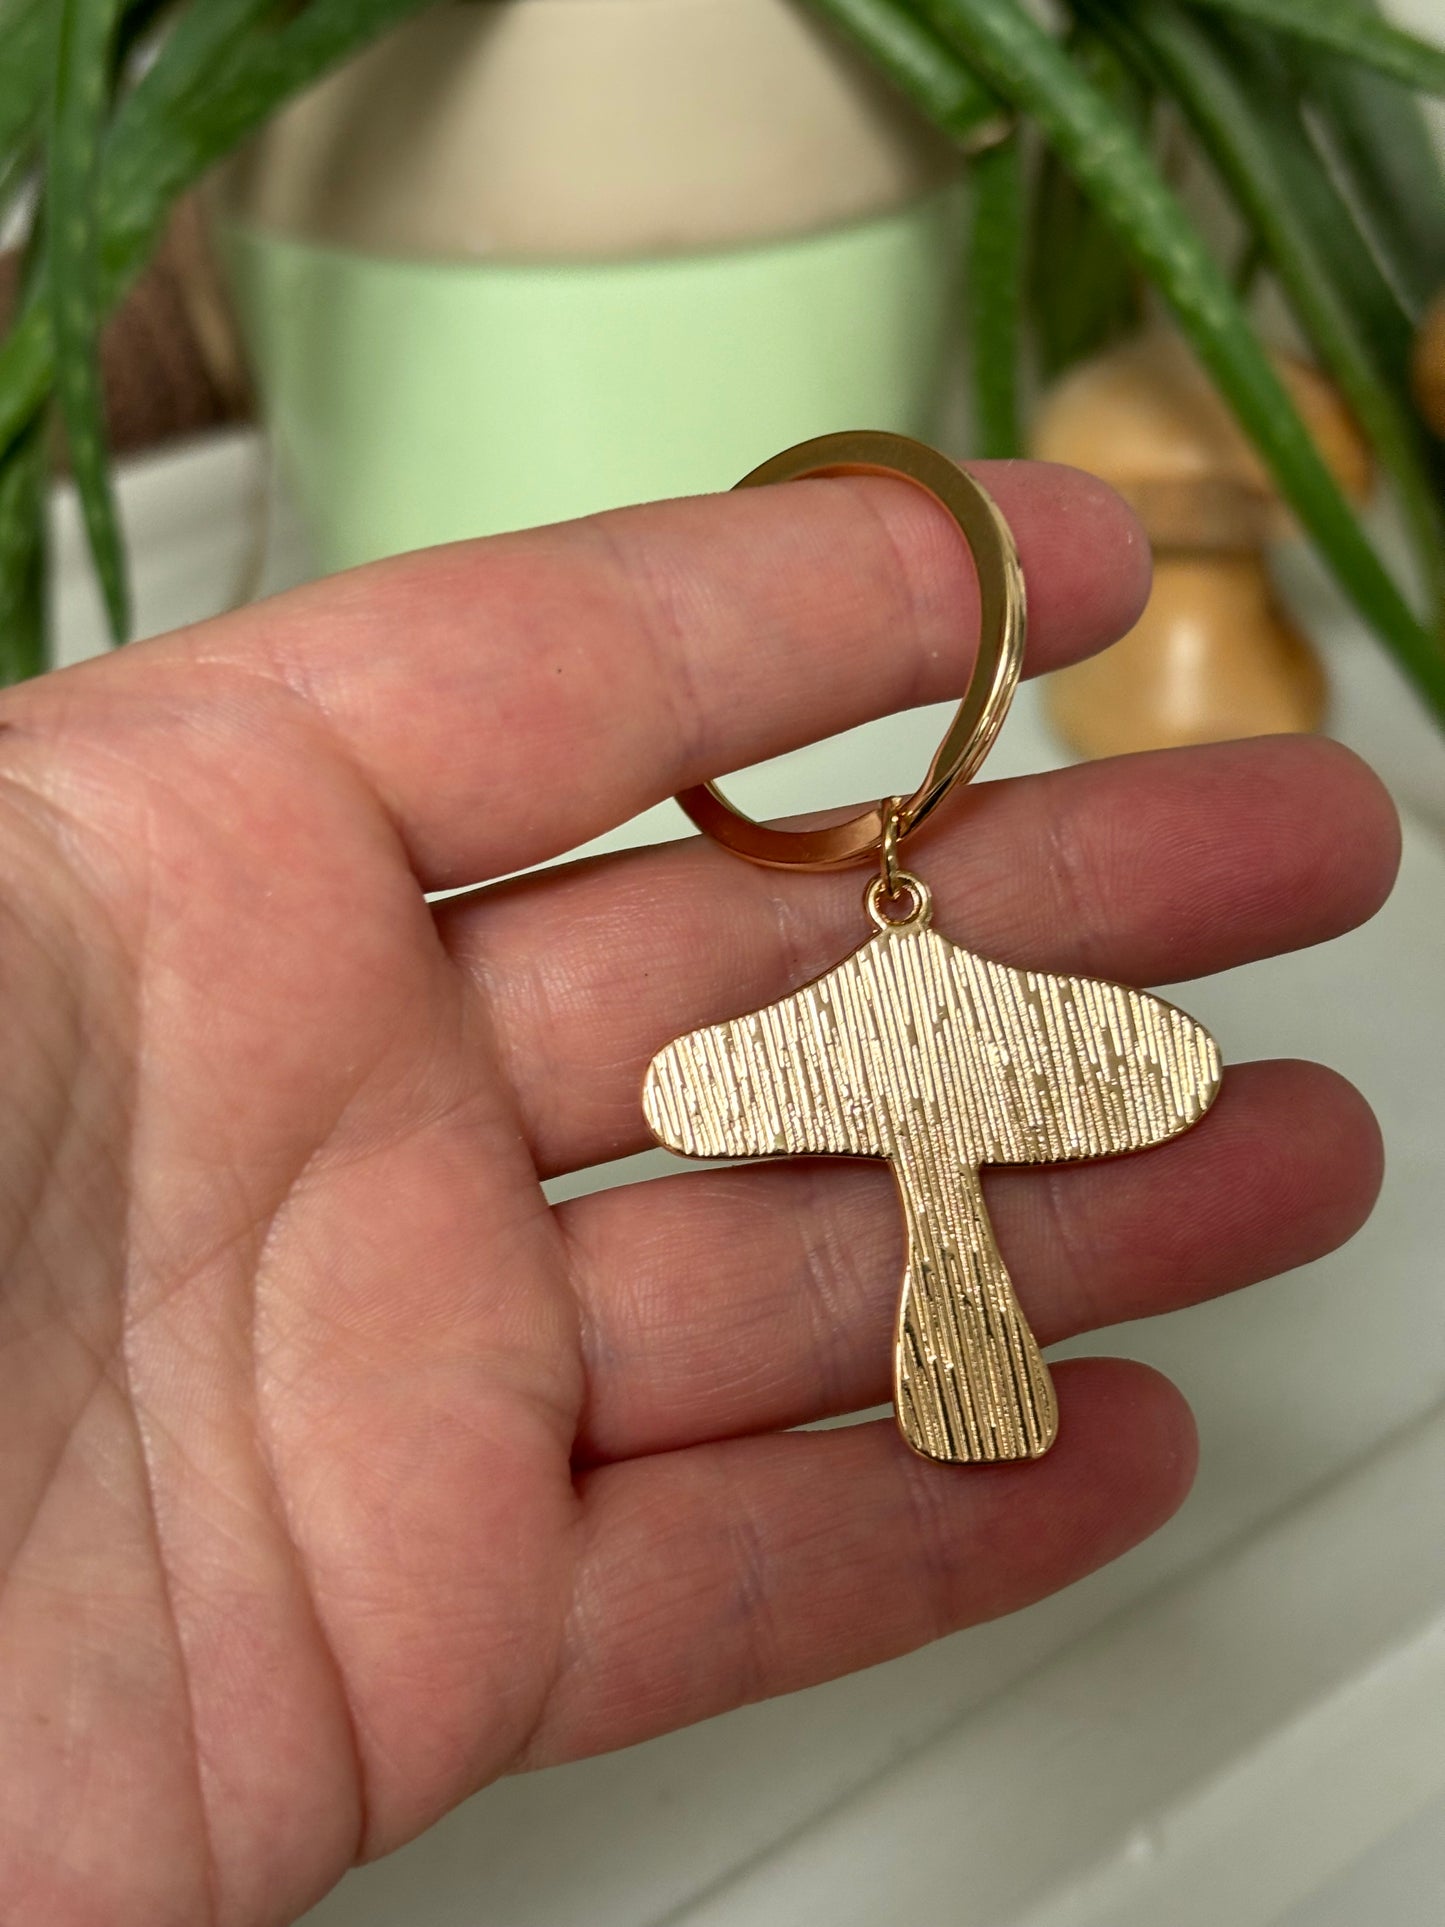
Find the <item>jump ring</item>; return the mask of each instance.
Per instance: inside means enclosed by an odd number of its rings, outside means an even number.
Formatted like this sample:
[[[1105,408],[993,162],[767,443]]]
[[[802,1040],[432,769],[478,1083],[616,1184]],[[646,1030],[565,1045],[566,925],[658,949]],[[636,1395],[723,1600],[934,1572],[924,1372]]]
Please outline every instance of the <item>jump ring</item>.
[[[870,918],[878,929],[895,931],[927,925],[931,919],[932,905],[931,892],[922,879],[905,870],[898,870],[897,875],[897,888],[892,894],[887,892],[881,875],[870,880],[864,894],[865,907]],[[908,906],[900,917],[889,915],[883,906],[890,902],[896,903],[903,899],[908,899]]]

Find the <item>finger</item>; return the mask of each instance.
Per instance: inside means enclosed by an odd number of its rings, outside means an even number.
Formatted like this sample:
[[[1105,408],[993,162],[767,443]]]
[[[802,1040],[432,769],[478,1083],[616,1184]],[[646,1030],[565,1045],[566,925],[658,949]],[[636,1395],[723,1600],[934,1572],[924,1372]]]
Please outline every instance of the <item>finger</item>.
[[[857,1411],[891,1398],[891,1358],[904,1253],[901,1218],[891,1177],[880,1164],[804,1160],[683,1175],[596,1194],[558,1208],[582,1311],[587,1387],[577,1453],[596,1460],[623,1458]],[[1368,1105],[1344,1079],[1316,1064],[1277,1061],[1233,1068],[1212,1111],[1194,1131],[1147,1155],[1091,1165],[987,1173],[988,1208],[1019,1297],[1041,1344],[1212,1297],[1317,1258],[1354,1235],[1374,1203],[1383,1170],[1379,1131]]]
[[[1351,753],[1322,739],[1278,738],[1116,760],[978,788],[955,809],[941,830],[918,840],[918,863],[935,891],[935,924],[954,940],[1005,962],[1147,984],[1183,980],[1336,935],[1373,913],[1388,892],[1398,858],[1398,821],[1384,787]],[[522,880],[444,908],[442,935],[485,993],[535,1157],[544,1173],[575,1168],[640,1149],[649,1141],[638,1101],[643,1073],[652,1054],[681,1032],[762,1006],[840,961],[866,935],[859,874],[793,876],[757,869],[697,839]]]
[[[1012,1466],[945,1468],[915,1458],[889,1422],[712,1445],[598,1469],[582,1479],[586,1544],[563,1665],[527,1761],[541,1765],[621,1746],[751,1701],[780,1694],[893,1657],[962,1627],[1018,1609],[1109,1561],[1155,1530],[1183,1501],[1193,1474],[1196,1442],[1188,1409],[1171,1384],[1146,1368],[1121,1361],[1086,1360],[1059,1367],[1060,1437],[1044,1460]]]
[[[435,888],[513,870],[568,849],[682,787],[876,715],[961,691],[976,636],[977,595],[967,548],[947,513],[913,485],[876,478],[840,478],[625,510],[570,524],[396,558],[278,598],[84,671],[95,682],[136,694],[136,726],[152,713],[167,755],[175,755],[175,717],[153,678],[181,669],[183,694],[249,708],[285,693],[278,715],[253,727],[288,727],[298,707],[344,751],[386,805],[421,880]],[[1122,633],[1137,616],[1148,587],[1147,546],[1132,514],[1104,484],[1071,469],[1023,463],[978,466],[1013,527],[1029,582],[1031,671],[1086,655]]]

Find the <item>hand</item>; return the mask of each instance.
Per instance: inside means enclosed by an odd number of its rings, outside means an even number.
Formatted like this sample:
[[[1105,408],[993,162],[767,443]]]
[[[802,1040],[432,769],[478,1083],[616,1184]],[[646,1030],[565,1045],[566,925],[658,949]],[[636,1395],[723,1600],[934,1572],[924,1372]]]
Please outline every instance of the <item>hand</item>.
[[[878,1660],[1057,1589],[1150,1533],[1183,1499],[1195,1451],[1188,1409],[1145,1368],[1097,1359],[1060,1367],[1061,1441],[1039,1464],[952,1472],[913,1459],[888,1421],[808,1434],[783,1429],[885,1399],[902,1250],[883,1170],[818,1162],[680,1175],[547,1209],[538,1179],[642,1148],[641,1070],[676,1033],[767,1001],[838,960],[861,939],[860,875],[785,877],[693,840],[494,885],[431,909],[422,891],[499,876],[559,853],[684,785],[888,710],[958,691],[974,593],[957,532],[932,502],[903,483],[858,478],[661,506],[384,563],[11,692],[0,701],[0,1561],[0,1919],[59,1927],[257,1927],[294,1918],[355,1860],[394,1848],[496,1774],[602,1750]],[[1149,984],[1208,972],[1341,932],[1380,904],[1397,858],[1393,811],[1365,768],[1325,741],[1276,740],[1125,760],[980,787],[919,850],[945,932],[1001,959]],[[1360,1097],[1318,1066],[1241,1066],[1198,1131],[1137,1161],[992,1178],[994,1222],[1041,1341],[1221,1292],[1325,1252],[1361,1223],[1379,1178],[1378,1135]],[[1031,670],[1087,653],[1131,623],[1146,589],[1145,546],[1118,500],[1073,472],[1006,465],[984,472],[1016,531],[1031,586]]]

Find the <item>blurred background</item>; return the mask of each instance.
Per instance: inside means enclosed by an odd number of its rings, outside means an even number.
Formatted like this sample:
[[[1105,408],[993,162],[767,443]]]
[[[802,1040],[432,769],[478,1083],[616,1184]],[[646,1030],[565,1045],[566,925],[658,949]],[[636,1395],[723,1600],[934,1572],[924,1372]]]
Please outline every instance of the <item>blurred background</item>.
[[[1204,1470],[1185,1511],[1156,1539],[1064,1596],[881,1669],[604,1759],[493,1787],[403,1854],[352,1875],[309,1918],[314,1927],[864,1927],[906,1911],[967,1927],[1436,1927],[1445,1914],[1445,1083],[1445,650],[1441,641],[1445,451],[1445,0],[1375,10],[1363,0],[1102,0],[1039,11],[1004,0],[251,0],[119,6],[88,47],[105,72],[96,112],[46,127],[47,0],[0,0],[0,675],[7,681],[370,557],[640,500],[725,487],[780,447],[836,428],[899,428],[963,454],[1039,454],[1095,470],[1135,503],[1156,546],[1156,590],[1137,630],[1094,662],[1023,689],[989,776],[1161,744],[1322,727],[1363,751],[1391,784],[1407,823],[1401,886],[1374,924],[1332,945],[1181,991],[1231,1057],[1305,1054],[1343,1069],[1380,1113],[1391,1165],[1376,1218],[1346,1251],[1236,1299],[1110,1333],[1104,1343],[1168,1370],[1200,1415]],[[743,804],[765,814],[906,789],[941,728],[927,711],[807,748],[740,779]],[[669,803],[594,847],[683,834]],[[650,1174],[638,1160],[564,1181],[558,1193]],[[75,220],[36,221],[42,166],[47,201]]]

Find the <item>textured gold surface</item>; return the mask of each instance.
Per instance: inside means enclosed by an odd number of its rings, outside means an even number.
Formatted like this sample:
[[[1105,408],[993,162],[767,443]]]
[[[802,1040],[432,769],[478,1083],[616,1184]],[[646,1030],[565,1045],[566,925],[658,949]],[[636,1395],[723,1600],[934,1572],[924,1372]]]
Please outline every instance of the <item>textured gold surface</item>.
[[[1197,1122],[1213,1099],[1221,1075],[1217,1048],[1201,1026],[1162,1000],[1111,983],[1016,969],[978,958],[930,929],[926,892],[915,916],[881,931],[845,962],[778,1004],[680,1038],[658,1054],[647,1071],[643,1101],[648,1123],[663,1146],[693,1157],[835,1154],[885,1158],[894,1172],[907,1224],[907,1261],[895,1343],[895,1396],[899,1426],[918,1453],[949,1463],[1006,1460],[1042,1455],[1058,1430],[1053,1386],[995,1243],[980,1185],[980,1166],[1100,1158],[1161,1143]]]

